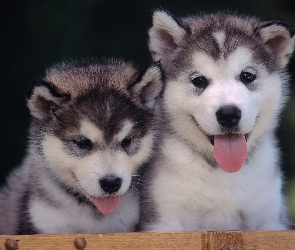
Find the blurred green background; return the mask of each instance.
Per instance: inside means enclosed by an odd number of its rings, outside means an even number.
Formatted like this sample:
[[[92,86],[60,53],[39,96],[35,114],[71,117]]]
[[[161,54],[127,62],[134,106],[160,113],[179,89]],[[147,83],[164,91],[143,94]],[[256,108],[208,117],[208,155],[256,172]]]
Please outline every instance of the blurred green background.
[[[165,8],[177,16],[184,16],[201,12],[209,12],[223,10],[233,10],[243,14],[254,15],[264,19],[274,18],[283,19],[295,26],[295,0],[258,0],[238,1],[234,0],[210,1],[191,0],[187,1],[151,1],[73,0],[27,0],[25,1],[7,1],[1,3],[1,31],[0,35],[1,47],[0,51],[1,93],[0,103],[1,111],[0,168],[0,185],[4,183],[7,173],[21,163],[26,151],[27,133],[29,125],[29,114],[25,102],[25,91],[28,83],[35,78],[42,77],[46,68],[65,59],[95,56],[100,57],[117,57],[132,61],[143,67],[151,61],[147,47],[147,31],[151,24],[151,13],[154,8],[161,7]],[[291,90],[291,98],[280,119],[277,132],[282,153],[282,167],[286,182],[284,190],[287,196],[287,202],[294,225],[295,223],[295,86],[295,61],[294,56],[289,65],[289,71],[292,77],[290,84]]]

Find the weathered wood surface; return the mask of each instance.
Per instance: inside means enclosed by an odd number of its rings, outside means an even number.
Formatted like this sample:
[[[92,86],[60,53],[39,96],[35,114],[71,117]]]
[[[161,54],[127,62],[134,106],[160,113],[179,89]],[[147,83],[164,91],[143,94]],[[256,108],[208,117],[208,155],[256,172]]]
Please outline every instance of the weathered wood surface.
[[[9,236],[0,236],[0,250],[11,250],[15,249],[26,250],[49,250],[84,249],[88,250],[119,249],[173,249],[218,250],[251,250],[255,249],[264,250],[276,250],[295,249],[295,231],[241,231],[209,232],[204,231],[190,232],[166,233],[126,233],[104,234],[48,235],[27,235],[21,236],[17,235]],[[80,247],[78,242],[74,243],[76,238],[80,239]],[[12,245],[13,243],[18,245],[18,248]],[[86,242],[86,248],[82,247]]]

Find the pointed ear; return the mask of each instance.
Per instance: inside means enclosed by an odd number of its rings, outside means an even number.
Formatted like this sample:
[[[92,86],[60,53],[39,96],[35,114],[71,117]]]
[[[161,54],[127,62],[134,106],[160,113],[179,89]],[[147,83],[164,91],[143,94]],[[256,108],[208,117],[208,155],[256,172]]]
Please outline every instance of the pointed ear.
[[[139,98],[142,103],[147,107],[151,109],[153,109],[156,102],[157,97],[159,96],[162,90],[163,86],[163,77],[160,65],[159,63],[155,63],[147,67],[144,71],[140,73],[135,82],[129,85],[128,89],[131,93],[131,95],[136,97]]]
[[[294,50],[295,38],[294,36],[295,32],[294,28],[290,25],[282,21],[274,20],[272,21],[263,22],[257,30],[257,31],[265,44],[269,47],[277,58],[279,63],[280,68],[284,68],[289,61],[290,57]]]
[[[56,111],[64,104],[70,100],[70,94],[64,93],[51,83],[43,80],[34,80],[29,86],[27,92],[27,104],[30,110],[32,116],[38,119],[45,119],[50,117],[55,114]]]
[[[160,61],[163,55],[168,53],[172,51],[177,48],[180,44],[184,36],[191,33],[190,29],[183,24],[182,21],[174,17],[166,11],[162,10],[158,10],[153,13],[153,17],[152,26],[149,31],[149,48],[152,55],[154,61]]]

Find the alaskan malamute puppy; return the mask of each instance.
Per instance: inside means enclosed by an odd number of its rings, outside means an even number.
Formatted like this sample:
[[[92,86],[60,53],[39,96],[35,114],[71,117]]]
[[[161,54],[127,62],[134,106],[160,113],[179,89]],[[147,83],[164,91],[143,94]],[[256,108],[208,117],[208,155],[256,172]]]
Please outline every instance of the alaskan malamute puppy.
[[[138,221],[139,211],[139,199],[137,191],[137,176],[139,168],[148,161],[152,154],[156,137],[153,119],[153,109],[155,101],[162,88],[161,77],[161,72],[158,64],[153,64],[140,74],[132,65],[118,61],[112,60],[99,63],[92,60],[60,64],[48,70],[45,77],[32,83],[28,89],[27,102],[32,117],[28,153],[22,166],[12,173],[0,195],[0,234],[26,234],[43,233],[47,234],[133,231]]]
[[[198,16],[182,19],[176,18],[164,10],[154,11],[152,27],[149,32],[149,45],[154,61],[160,61],[165,75],[164,91],[159,103],[160,111],[162,140],[160,144],[160,151],[145,175],[150,184],[144,188],[141,202],[140,230],[161,231],[205,230],[246,230],[250,229],[275,230],[287,229],[288,222],[282,192],[282,175],[280,169],[280,158],[274,131],[278,124],[278,116],[286,100],[288,78],[285,69],[294,48],[294,28],[280,20],[262,21],[257,19],[222,13]]]

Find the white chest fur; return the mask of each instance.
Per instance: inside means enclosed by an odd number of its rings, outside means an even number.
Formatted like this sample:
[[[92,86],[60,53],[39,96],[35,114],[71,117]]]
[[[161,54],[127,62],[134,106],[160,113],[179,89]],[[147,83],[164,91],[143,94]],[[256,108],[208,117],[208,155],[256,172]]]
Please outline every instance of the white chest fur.
[[[258,229],[285,229],[280,217],[282,213],[281,180],[281,176],[277,170],[275,154],[271,151],[277,151],[270,137],[266,137],[260,142],[259,146],[253,155],[249,156],[247,160],[240,171],[236,173],[226,173],[221,168],[209,166],[207,162],[197,153],[184,143],[174,138],[170,137],[164,140],[162,150],[165,160],[156,161],[154,166],[161,165],[161,167],[155,167],[157,173],[151,190],[156,204],[158,217],[157,222],[150,228],[154,231],[223,230]]]
[[[57,207],[54,205],[50,206],[40,199],[31,200],[29,212],[30,212],[33,224],[40,230],[45,233],[51,234],[80,233],[95,233],[116,232],[133,231],[138,220],[139,208],[138,204],[139,200],[137,194],[133,193],[129,193],[122,197],[119,205],[116,211],[112,214],[99,216],[94,209],[87,204],[79,204],[75,198],[68,196],[58,197],[64,201]]]

